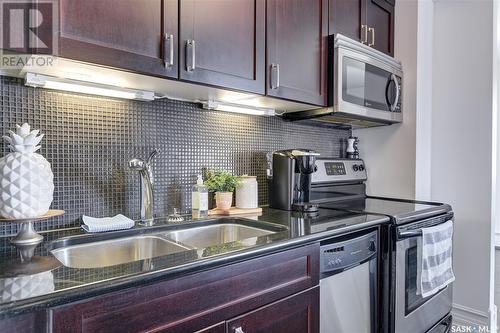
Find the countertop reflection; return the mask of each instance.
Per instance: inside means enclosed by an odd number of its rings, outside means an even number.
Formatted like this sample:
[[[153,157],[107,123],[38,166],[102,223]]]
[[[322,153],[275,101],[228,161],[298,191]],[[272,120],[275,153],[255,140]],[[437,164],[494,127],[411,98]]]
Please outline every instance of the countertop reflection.
[[[91,268],[72,268],[61,265],[55,269],[30,275],[22,274],[16,276],[0,277],[0,318],[70,302],[112,291],[150,282],[172,278],[204,269],[216,267],[286,249],[286,248],[314,242],[325,238],[389,222],[387,218],[379,216],[341,212],[329,210],[313,216],[265,208],[261,216],[244,216],[244,218],[260,223],[268,223],[282,226],[278,232],[248,239],[172,253],[172,254],[105,267]],[[36,256],[52,256],[50,251],[61,238],[74,237],[81,239],[97,237],[100,235],[89,235],[79,228],[53,230],[42,233],[44,241],[36,250]],[[206,223],[214,219],[192,221],[188,219],[181,223],[170,223],[163,219],[157,219],[154,227],[134,226],[134,232],[147,233],[164,228],[184,228]],[[9,237],[1,237],[0,242],[0,266],[18,262],[16,250],[9,242]]]

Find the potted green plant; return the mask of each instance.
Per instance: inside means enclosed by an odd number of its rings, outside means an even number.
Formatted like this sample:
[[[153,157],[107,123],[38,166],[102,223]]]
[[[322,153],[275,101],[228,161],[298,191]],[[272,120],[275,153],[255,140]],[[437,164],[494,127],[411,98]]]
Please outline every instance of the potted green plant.
[[[234,175],[227,171],[221,170],[208,170],[206,174],[206,179],[205,184],[210,192],[215,192],[215,196],[216,204],[217,209],[225,210],[229,210],[232,205],[233,197],[233,193],[235,189],[239,183],[240,177]]]

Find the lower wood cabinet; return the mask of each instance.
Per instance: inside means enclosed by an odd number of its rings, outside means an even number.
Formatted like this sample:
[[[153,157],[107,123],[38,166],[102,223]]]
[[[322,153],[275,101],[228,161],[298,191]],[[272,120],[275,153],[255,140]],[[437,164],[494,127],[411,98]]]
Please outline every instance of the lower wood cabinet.
[[[157,332],[180,333],[196,332],[211,333],[233,332],[237,333],[260,332],[318,333],[318,309],[319,295],[316,287],[319,283],[319,243],[305,246],[170,280],[114,292],[87,300],[50,309],[51,326],[54,333],[63,332]],[[243,331],[236,330],[240,325]]]
[[[196,333],[319,333],[319,286],[307,290],[262,307],[227,321],[206,328],[198,331]]]
[[[225,333],[226,331],[226,323],[224,322],[217,324],[206,328],[198,331],[195,333]]]
[[[34,312],[23,314],[13,317],[0,320],[0,332],[4,332],[8,333],[12,332],[19,333],[43,333],[47,332],[47,316],[45,311],[37,311]]]
[[[256,310],[229,321],[227,325],[227,333],[315,333],[319,332],[319,286],[309,290],[292,296]]]

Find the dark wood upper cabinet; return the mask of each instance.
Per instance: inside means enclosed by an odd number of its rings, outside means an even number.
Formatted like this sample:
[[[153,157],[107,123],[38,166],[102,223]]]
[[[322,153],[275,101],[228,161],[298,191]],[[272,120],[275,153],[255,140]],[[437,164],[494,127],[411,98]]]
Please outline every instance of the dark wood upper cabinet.
[[[58,55],[62,57],[131,71],[154,76],[176,78],[186,81],[212,86],[250,92],[320,106],[327,105],[327,72],[328,34],[340,33],[362,42],[390,55],[394,53],[394,0],[144,0],[59,0],[60,22]]]
[[[319,333],[319,286],[309,290],[274,303],[244,315],[228,322],[227,327],[227,333],[233,333],[247,332],[258,333]]]
[[[178,78],[178,63],[177,58],[178,46],[178,0],[145,0],[141,1],[133,0],[87,0],[83,1],[65,0],[60,0],[60,28],[59,55],[63,57],[113,67],[125,69],[151,75]]]
[[[267,7],[267,95],[322,106],[327,104],[327,46],[328,24],[328,0],[267,0]]]
[[[329,34],[339,33],[368,45],[376,49],[389,55],[393,56],[394,52],[394,0],[329,0]]]
[[[340,33],[355,40],[362,41],[364,37],[365,29],[362,25],[364,25],[365,13],[365,0],[329,0],[329,34]]]
[[[180,79],[188,81],[264,94],[265,86],[265,0],[181,0],[180,5],[180,64]]]
[[[367,0],[366,13],[366,23],[368,27],[368,44],[378,50],[387,54],[392,55],[394,54],[393,44],[394,42],[394,6],[385,0]]]

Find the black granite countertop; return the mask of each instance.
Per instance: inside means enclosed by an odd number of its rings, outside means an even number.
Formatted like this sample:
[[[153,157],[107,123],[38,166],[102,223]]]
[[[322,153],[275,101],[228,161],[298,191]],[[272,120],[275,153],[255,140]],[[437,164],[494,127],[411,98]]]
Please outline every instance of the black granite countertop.
[[[101,268],[70,268],[62,265],[52,270],[30,275],[11,276],[0,278],[0,319],[22,313],[39,310],[138,285],[171,278],[252,258],[321,240],[327,238],[375,226],[389,222],[388,218],[381,216],[349,213],[331,210],[320,211],[319,217],[300,216],[290,212],[264,208],[261,216],[243,216],[239,223],[249,226],[265,226],[275,233],[222,245],[184,251],[164,256]],[[217,223],[231,223],[232,217],[225,217],[218,221],[221,217],[202,220],[187,220],[181,223],[173,223],[158,218],[153,227],[144,227],[137,225],[132,229],[102,234],[88,234],[78,228],[53,230],[43,233],[44,241],[36,250],[36,256],[52,256],[50,250],[68,243],[91,241],[108,237],[125,236],[148,233],[169,232],[173,230]],[[9,242],[9,237],[2,237],[0,241],[0,266],[15,263],[19,260],[15,249]]]

